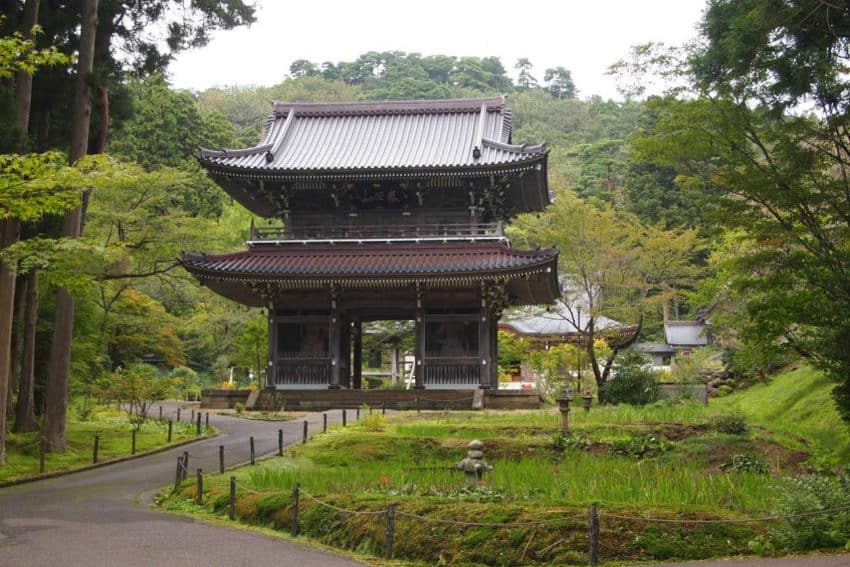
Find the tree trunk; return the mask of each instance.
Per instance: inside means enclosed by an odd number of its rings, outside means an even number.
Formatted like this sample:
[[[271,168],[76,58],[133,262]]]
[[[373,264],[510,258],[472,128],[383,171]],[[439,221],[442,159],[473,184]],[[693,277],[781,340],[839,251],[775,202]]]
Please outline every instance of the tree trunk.
[[[16,112],[17,123],[25,140],[28,132],[32,98],[32,88],[33,78],[32,74],[24,72],[17,72],[15,75],[15,88]],[[29,39],[33,39],[34,35],[32,31],[38,20],[39,6],[40,0],[26,0],[24,5],[20,28],[22,34]]]
[[[14,432],[27,432],[35,430],[37,426],[35,418],[34,403],[35,363],[36,331],[39,300],[38,275],[34,269],[28,276],[26,284],[26,301],[24,331],[23,335],[24,345],[21,375],[17,401]]]
[[[11,335],[14,305],[15,276],[11,265],[5,262],[0,262],[0,315],[0,466],[6,465],[6,452],[5,448],[6,428],[7,399],[11,356]],[[0,249],[5,248],[18,240],[18,222],[13,219],[2,219],[0,223]]]
[[[50,450],[64,452],[66,448],[67,399],[75,305],[74,297],[64,288],[58,288],[57,293],[56,314],[50,361],[47,392],[47,403],[44,432]],[[90,80],[93,66],[98,0],[87,0],[83,3],[78,68],[75,86],[75,96],[72,118],[71,140],[69,161],[73,165],[86,154],[88,142],[92,103]],[[82,223],[82,205],[66,214],[61,235],[74,238],[80,236]]]
[[[12,401],[18,391],[22,369],[22,357],[24,341],[23,330],[24,332],[24,317],[26,306],[25,293],[27,280],[26,276],[17,275],[16,280],[14,302],[14,307],[12,333],[11,362],[10,377],[8,387],[8,404],[7,411],[11,412],[12,408]]]

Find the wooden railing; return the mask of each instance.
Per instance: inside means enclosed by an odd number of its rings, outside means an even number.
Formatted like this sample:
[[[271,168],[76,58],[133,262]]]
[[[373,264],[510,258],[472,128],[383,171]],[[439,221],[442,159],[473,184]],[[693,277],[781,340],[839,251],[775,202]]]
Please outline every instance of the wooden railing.
[[[264,242],[295,241],[370,241],[405,240],[409,241],[430,240],[473,240],[480,239],[493,240],[504,239],[504,224],[500,222],[490,223],[421,224],[417,225],[368,225],[334,226],[323,225],[292,227],[288,228],[280,227],[269,228],[251,227],[250,242],[260,244]]]
[[[326,385],[330,384],[330,366],[328,358],[312,358],[305,357],[296,359],[278,359],[277,364],[276,380],[274,385],[278,386],[297,385]]]
[[[424,367],[424,382],[425,386],[456,385],[477,385],[480,381],[480,362],[478,357],[464,357],[464,361],[457,357],[452,357],[452,360],[426,359]]]

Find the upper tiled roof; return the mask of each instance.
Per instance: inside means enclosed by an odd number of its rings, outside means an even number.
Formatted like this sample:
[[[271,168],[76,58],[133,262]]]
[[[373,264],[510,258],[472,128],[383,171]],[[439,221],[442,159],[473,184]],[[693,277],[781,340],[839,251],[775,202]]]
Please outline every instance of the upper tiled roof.
[[[543,145],[511,144],[511,115],[502,97],[473,99],[347,103],[276,103],[263,141],[253,148],[238,150],[200,150],[199,159],[207,168],[289,174],[348,171],[460,169],[487,169],[495,166],[520,165],[542,159],[548,151]]]

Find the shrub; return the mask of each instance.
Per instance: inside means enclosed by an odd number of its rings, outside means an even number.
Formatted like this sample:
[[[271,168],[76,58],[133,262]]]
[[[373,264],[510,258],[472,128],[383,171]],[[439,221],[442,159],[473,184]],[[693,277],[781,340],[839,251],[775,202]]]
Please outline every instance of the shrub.
[[[715,419],[714,424],[715,430],[721,433],[736,435],[743,435],[747,433],[749,429],[745,416],[742,414],[734,411],[733,413],[720,416]]]
[[[245,404],[242,402],[237,402],[234,407],[235,411],[236,411],[237,415],[241,415],[244,412],[245,408]]]
[[[800,551],[819,549],[832,549],[844,547],[850,539],[850,472],[846,468],[843,473],[837,476],[808,475],[784,479],[780,486],[778,514],[784,516],[783,521],[771,532],[771,536],[779,547],[789,550]],[[835,510],[828,513],[813,515],[807,513],[826,510]]]
[[[766,474],[770,471],[766,464],[757,457],[752,455],[741,454],[737,454],[719,465],[720,469],[727,472],[733,471],[738,472],[752,472],[760,474]]]
[[[602,400],[606,403],[614,404],[625,403],[640,405],[648,404],[657,400],[658,392],[658,383],[657,374],[650,369],[648,360],[642,355],[634,351],[626,351],[622,356],[616,368],[616,375],[607,381],[603,387]]]
[[[661,436],[655,435],[639,435],[637,436],[616,440],[611,443],[609,451],[613,455],[619,455],[638,458],[652,457],[672,449],[672,444]]]

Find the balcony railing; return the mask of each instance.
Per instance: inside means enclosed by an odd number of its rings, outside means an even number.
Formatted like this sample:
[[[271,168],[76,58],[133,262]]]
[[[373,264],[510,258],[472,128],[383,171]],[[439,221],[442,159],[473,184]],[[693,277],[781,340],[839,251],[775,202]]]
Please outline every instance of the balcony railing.
[[[350,242],[399,242],[476,241],[480,240],[501,241],[506,240],[503,221],[491,223],[423,224],[413,225],[366,225],[336,226],[322,225],[310,226],[266,228],[252,227],[248,244],[253,245],[275,244],[284,242],[317,243]]]

